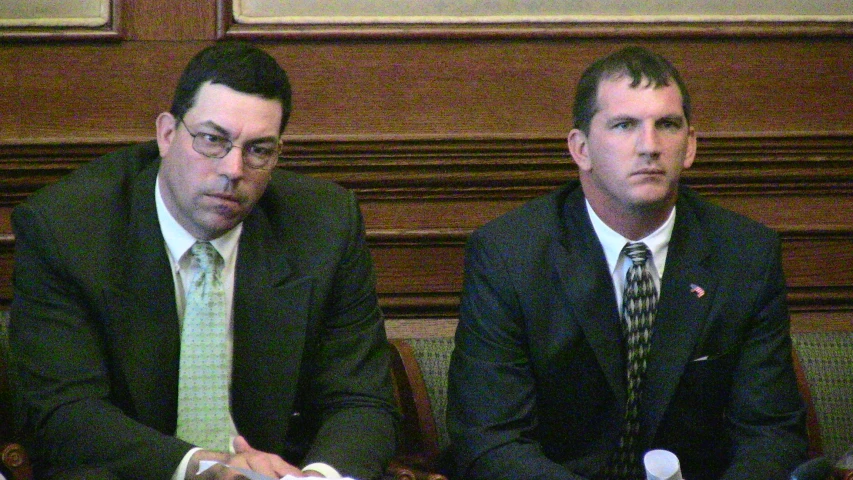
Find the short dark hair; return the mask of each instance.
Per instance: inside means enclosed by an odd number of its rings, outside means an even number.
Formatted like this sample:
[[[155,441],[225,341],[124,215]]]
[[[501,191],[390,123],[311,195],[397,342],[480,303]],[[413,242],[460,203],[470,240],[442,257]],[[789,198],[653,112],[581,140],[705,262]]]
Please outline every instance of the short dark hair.
[[[281,102],[283,114],[279,133],[283,132],[291,111],[291,87],[286,73],[273,57],[259,48],[245,42],[226,41],[217,43],[204,49],[192,58],[181,75],[174,96],[170,113],[177,118],[183,118],[186,112],[194,106],[200,88],[208,82],[223,85],[239,92],[259,96],[266,99],[275,100]]]
[[[626,76],[631,79],[631,87],[635,88],[643,82],[648,82],[649,86],[656,88],[669,85],[673,80],[681,92],[683,112],[689,125],[691,118],[691,105],[688,91],[677,69],[665,58],[647,49],[632,45],[595,61],[586,69],[580,78],[576,92],[573,109],[574,127],[588,135],[592,119],[598,110],[598,88],[602,81]]]

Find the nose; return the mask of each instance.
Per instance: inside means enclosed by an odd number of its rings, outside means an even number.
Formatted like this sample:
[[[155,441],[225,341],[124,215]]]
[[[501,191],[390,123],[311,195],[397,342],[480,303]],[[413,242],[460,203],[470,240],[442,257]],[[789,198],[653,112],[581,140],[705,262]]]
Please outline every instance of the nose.
[[[643,124],[639,131],[637,141],[637,149],[639,154],[654,158],[660,155],[660,139],[658,130],[654,124]]]
[[[237,146],[233,146],[229,152],[223,157],[219,159],[217,167],[218,173],[225,176],[231,180],[242,178],[244,169],[243,157],[244,153],[241,147]]]

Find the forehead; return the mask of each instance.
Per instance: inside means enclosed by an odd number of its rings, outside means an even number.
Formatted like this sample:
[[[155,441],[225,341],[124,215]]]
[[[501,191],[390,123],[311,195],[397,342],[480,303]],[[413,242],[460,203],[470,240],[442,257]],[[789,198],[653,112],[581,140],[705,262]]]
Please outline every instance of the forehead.
[[[192,107],[187,112],[185,116],[190,116],[196,122],[211,122],[230,131],[242,131],[246,130],[258,135],[278,135],[283,115],[283,107],[279,101],[237,91],[224,85],[208,83],[200,87]]]
[[[661,85],[653,86],[645,79],[635,87],[631,87],[632,79],[624,76],[615,78],[602,80],[599,85],[597,93],[597,116],[600,112],[606,116],[628,116],[641,118],[651,116],[655,117],[670,116],[684,116],[682,95],[677,85],[673,81],[668,85]]]

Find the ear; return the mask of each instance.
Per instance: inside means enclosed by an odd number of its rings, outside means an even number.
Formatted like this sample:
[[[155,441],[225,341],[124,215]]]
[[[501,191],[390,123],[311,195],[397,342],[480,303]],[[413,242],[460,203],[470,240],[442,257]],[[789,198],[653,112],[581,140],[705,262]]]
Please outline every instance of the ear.
[[[156,137],[161,158],[166,156],[166,154],[170,149],[175,137],[178,123],[174,116],[166,111],[157,116],[155,123],[156,129]]]
[[[690,126],[688,131],[687,148],[685,154],[685,158],[683,164],[683,168],[686,169],[690,168],[694,161],[697,149],[697,140],[696,133],[694,127]]]
[[[589,158],[588,143],[587,136],[580,129],[573,129],[569,132],[568,139],[568,149],[574,161],[582,171],[589,171],[591,168],[591,163]]]

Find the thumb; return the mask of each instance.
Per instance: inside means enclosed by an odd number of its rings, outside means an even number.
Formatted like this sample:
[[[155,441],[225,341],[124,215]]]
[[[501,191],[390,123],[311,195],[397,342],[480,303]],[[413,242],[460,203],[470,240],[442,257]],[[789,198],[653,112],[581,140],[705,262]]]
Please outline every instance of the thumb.
[[[248,442],[244,437],[240,435],[234,438],[233,444],[235,453],[239,454],[242,453],[246,453],[254,450]]]

